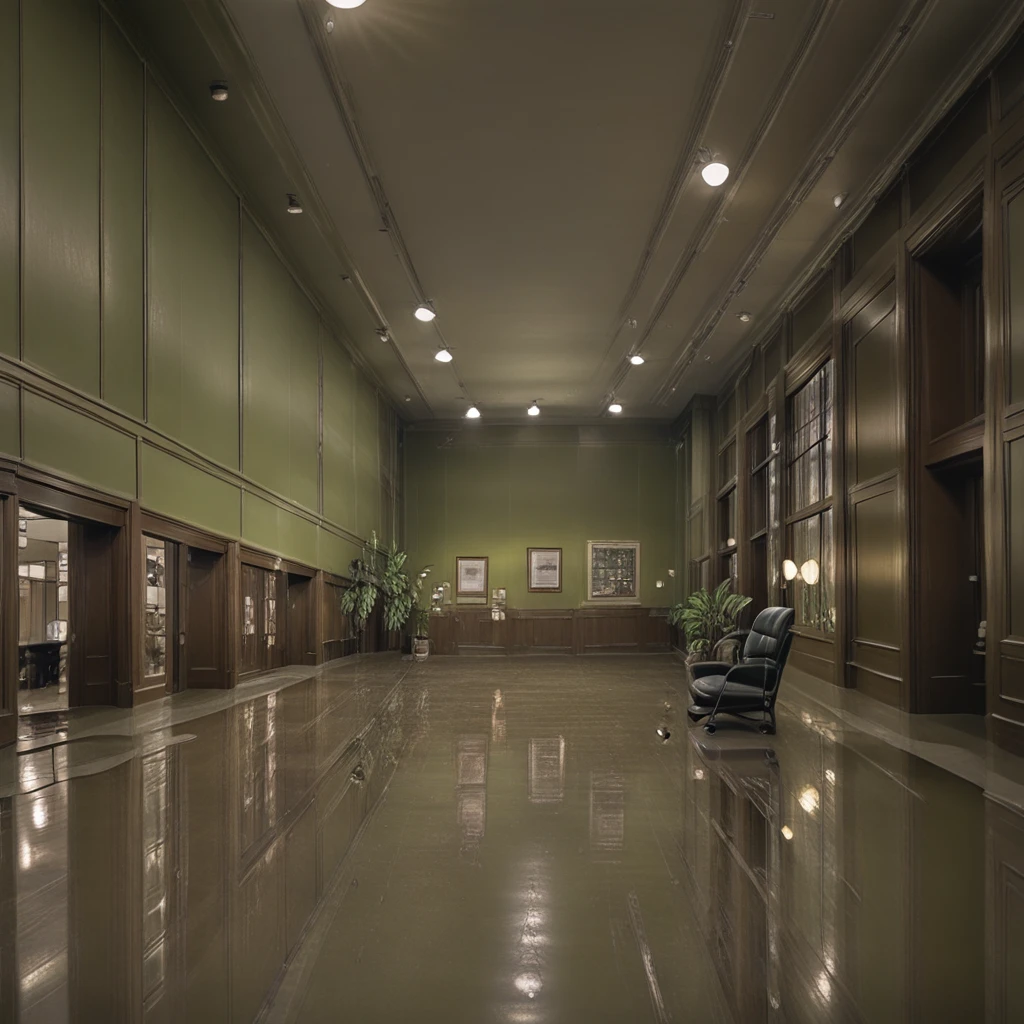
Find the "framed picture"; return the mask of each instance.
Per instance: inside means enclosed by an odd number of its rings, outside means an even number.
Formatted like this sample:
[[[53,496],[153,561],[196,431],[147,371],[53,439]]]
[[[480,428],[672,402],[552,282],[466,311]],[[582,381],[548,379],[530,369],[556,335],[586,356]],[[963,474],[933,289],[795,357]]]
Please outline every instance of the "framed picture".
[[[486,604],[488,599],[488,557],[463,557],[456,558],[456,595],[457,601],[465,603],[479,603]]]
[[[640,543],[635,541],[588,541],[587,548],[588,583],[588,601],[600,604],[640,604]]]
[[[532,593],[560,593],[562,589],[562,548],[534,548],[530,547],[527,552],[528,572],[528,590]]]

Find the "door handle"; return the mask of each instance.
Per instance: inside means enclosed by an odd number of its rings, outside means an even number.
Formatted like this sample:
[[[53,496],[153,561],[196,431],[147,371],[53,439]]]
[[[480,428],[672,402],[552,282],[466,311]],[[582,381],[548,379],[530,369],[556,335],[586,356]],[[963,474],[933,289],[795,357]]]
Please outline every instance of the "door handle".
[[[186,636],[185,632],[180,632],[178,642],[180,647],[185,645],[185,640]]]

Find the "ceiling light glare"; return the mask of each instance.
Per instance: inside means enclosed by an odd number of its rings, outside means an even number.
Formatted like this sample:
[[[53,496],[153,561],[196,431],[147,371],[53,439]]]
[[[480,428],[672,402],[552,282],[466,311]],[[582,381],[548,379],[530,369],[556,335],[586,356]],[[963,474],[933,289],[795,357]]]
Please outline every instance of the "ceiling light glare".
[[[452,353],[447,348],[441,348],[436,352],[434,357],[436,361],[443,363],[450,363],[453,359]]]
[[[717,187],[723,184],[727,179],[730,173],[729,168],[725,163],[714,161],[704,165],[701,169],[701,175],[704,181],[709,185],[713,187]]]
[[[326,0],[330,5],[336,8],[343,9],[353,9],[361,6],[366,0]]]
[[[614,402],[608,406],[608,411],[613,414],[621,414],[623,406],[618,402]]]
[[[644,357],[637,353],[630,356],[630,363],[635,366],[639,366],[644,365],[645,361]]]
[[[541,411],[539,405],[535,402],[528,408],[527,412],[529,416],[534,417],[539,416]]]
[[[435,312],[428,304],[420,304],[414,312],[414,316],[423,323],[428,323],[434,320],[436,316]]]
[[[303,213],[303,209],[296,195],[292,194],[288,194],[287,197],[288,201],[287,212],[294,215]]]
[[[470,406],[466,413],[466,418],[473,419],[479,419],[481,415],[479,409],[475,406]]]

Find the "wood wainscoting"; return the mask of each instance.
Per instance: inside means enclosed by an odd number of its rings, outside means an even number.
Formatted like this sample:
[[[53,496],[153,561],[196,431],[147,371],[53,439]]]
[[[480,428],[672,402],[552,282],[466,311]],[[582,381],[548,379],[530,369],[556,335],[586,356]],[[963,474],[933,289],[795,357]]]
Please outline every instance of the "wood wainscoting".
[[[494,621],[490,608],[456,608],[432,615],[430,635],[433,653],[440,655],[474,654],[515,655],[557,654],[570,655],[620,653],[664,653],[672,650],[672,635],[667,619],[667,609],[635,607],[540,610],[528,609],[507,609],[505,620]]]

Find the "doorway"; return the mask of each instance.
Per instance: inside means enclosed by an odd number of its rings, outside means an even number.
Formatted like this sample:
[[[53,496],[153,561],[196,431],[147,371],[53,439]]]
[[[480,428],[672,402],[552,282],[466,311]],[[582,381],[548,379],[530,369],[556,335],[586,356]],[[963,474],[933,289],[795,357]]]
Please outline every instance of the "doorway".
[[[174,537],[154,517],[146,516],[142,540],[144,552],[142,683],[135,698],[150,699],[192,688],[220,688],[227,685],[226,654],[226,556],[224,550],[209,550],[219,545],[213,540],[208,547],[190,541],[201,541],[201,537],[178,531]]]
[[[69,708],[117,703],[117,681],[122,658],[119,586],[121,528],[111,524],[67,516],[23,502],[18,509],[18,611],[19,639],[18,714],[65,711]]]

